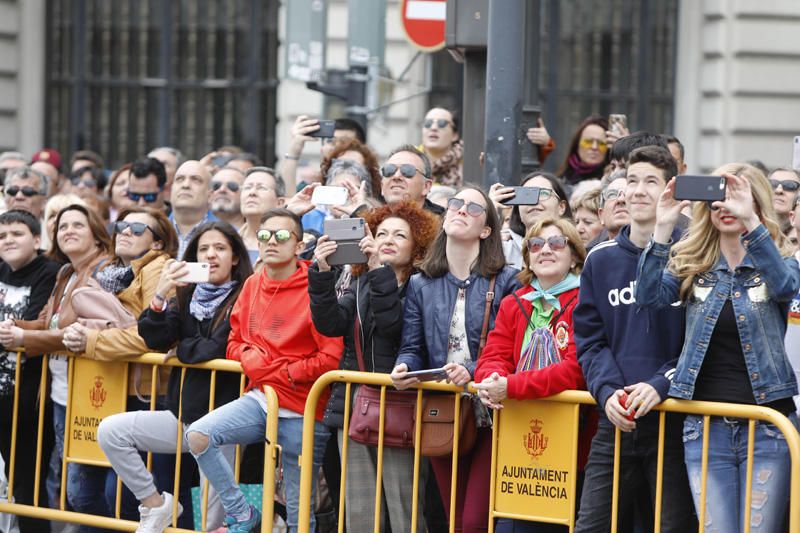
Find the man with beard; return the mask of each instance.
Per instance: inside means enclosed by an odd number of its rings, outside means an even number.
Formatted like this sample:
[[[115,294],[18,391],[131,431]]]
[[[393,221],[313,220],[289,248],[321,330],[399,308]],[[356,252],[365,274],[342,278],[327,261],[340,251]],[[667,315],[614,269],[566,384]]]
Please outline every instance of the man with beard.
[[[210,198],[210,208],[213,214],[220,220],[227,222],[238,229],[243,225],[244,221],[240,208],[241,189],[245,176],[239,169],[232,167],[225,167],[215,173],[210,182],[211,191]]]

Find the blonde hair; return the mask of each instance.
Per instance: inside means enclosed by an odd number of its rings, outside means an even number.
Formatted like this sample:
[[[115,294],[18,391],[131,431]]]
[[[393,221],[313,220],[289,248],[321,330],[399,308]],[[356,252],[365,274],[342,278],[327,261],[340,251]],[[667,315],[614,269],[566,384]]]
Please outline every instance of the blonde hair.
[[[602,192],[602,188],[593,188],[576,197],[573,201],[571,207],[574,216],[579,209],[585,209],[595,214],[598,214]]]
[[[681,301],[686,301],[696,275],[711,270],[720,259],[720,234],[711,221],[711,210],[706,202],[695,202],[692,213],[692,220],[685,237],[673,246],[667,268],[669,272],[681,279],[680,294]],[[781,232],[773,206],[773,196],[772,189],[765,175],[754,166],[744,163],[730,163],[720,167],[713,172],[714,176],[727,173],[746,178],[750,183],[757,214],[783,256],[788,257],[793,253],[788,240]]]
[[[569,219],[548,216],[540,219],[527,231],[523,245],[522,255],[524,265],[517,277],[520,282],[524,285],[528,285],[534,280],[535,276],[530,266],[530,254],[528,250],[528,239],[539,235],[546,227],[553,226],[559,229],[564,236],[567,237],[569,246],[576,264],[570,271],[575,274],[580,274],[587,254],[585,247],[575,226]]]
[[[44,221],[45,223],[51,218],[55,217],[61,210],[70,205],[76,204],[86,207],[87,203],[83,199],[72,193],[67,193],[63,194],[58,194],[51,197],[46,203],[44,211]]]

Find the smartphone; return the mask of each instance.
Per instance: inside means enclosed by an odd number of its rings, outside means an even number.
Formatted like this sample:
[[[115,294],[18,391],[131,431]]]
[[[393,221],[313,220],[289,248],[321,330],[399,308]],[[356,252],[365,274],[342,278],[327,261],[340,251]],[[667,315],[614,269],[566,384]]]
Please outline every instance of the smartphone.
[[[338,265],[357,264],[367,263],[367,256],[361,251],[360,244],[361,239],[366,235],[365,222],[363,218],[350,218],[348,219],[329,219],[324,221],[323,228],[324,233],[332,240],[337,242],[337,250],[327,258],[328,264],[333,266]]]
[[[216,167],[220,169],[229,163],[233,156],[227,155],[219,155],[212,158],[212,164]]]
[[[447,374],[444,368],[435,368],[409,372],[405,375],[408,377],[416,377],[420,381],[437,381],[442,380],[447,378]]]
[[[334,138],[335,120],[319,120],[318,122],[321,127],[317,130],[307,135],[318,138]]]
[[[676,177],[676,181],[674,195],[675,200],[710,201],[725,201],[726,181],[724,177],[720,176],[680,175]]]
[[[184,264],[188,271],[186,275],[176,280],[177,281],[189,283],[201,283],[209,281],[210,269],[209,263],[187,262]]]
[[[624,114],[610,114],[608,120],[609,126],[609,130],[614,132],[621,133],[625,129],[627,129],[627,116]]]
[[[514,196],[500,203],[507,206],[522,205],[535,205],[539,203],[540,188],[536,187],[528,187],[517,186],[513,187],[515,194]]]
[[[793,153],[793,157],[792,168],[795,170],[800,170],[800,136],[794,136]]]
[[[316,205],[343,205],[347,203],[349,194],[347,188],[334,186],[318,186],[313,190],[311,202]]]

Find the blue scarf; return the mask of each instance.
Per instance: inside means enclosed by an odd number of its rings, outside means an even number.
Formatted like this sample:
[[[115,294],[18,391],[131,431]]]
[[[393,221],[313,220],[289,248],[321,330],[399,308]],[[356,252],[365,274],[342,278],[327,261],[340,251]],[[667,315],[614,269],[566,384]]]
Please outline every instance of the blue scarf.
[[[564,279],[555,285],[547,289],[542,289],[538,279],[534,279],[530,286],[535,290],[531,292],[523,295],[520,297],[532,302],[538,299],[542,299],[557,310],[561,311],[561,305],[557,296],[567,291],[580,287],[580,277],[570,272]]]
[[[216,285],[209,283],[203,283],[197,284],[192,296],[189,307],[190,314],[198,320],[201,321],[212,318],[220,305],[228,296],[238,283],[237,281],[230,281],[220,285]]]

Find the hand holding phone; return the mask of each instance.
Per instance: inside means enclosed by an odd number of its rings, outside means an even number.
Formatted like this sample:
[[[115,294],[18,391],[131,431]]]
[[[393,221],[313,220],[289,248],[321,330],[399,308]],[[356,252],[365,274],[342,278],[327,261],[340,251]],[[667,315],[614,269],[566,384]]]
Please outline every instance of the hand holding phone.
[[[506,206],[523,205],[535,205],[539,203],[540,191],[540,187],[527,187],[517,186],[512,188],[514,191],[514,195],[509,198],[500,201],[500,203]]]
[[[204,283],[209,281],[210,271],[210,263],[190,262],[186,262],[183,267],[188,271],[185,275],[175,279],[175,281],[185,283]]]
[[[313,191],[311,200],[314,205],[343,205],[347,203],[349,196],[348,189],[344,187],[332,186],[318,186]]]
[[[710,202],[719,201],[724,201],[726,196],[726,179],[721,176],[678,175],[675,179],[674,199],[679,200],[704,201]]]
[[[318,138],[333,138],[335,129],[335,120],[319,120],[319,129],[315,131],[308,133],[308,136]]]
[[[324,235],[327,235],[330,240],[336,242],[336,251],[326,257],[327,263],[332,266],[350,264],[360,264],[367,263],[368,259],[361,249],[360,242],[366,234],[365,223],[363,218],[349,218],[347,219],[329,219],[324,221],[323,226]]]
[[[417,378],[420,382],[425,381],[439,381],[447,379],[447,371],[443,368],[435,368],[409,372],[405,375],[408,377],[413,377]]]

